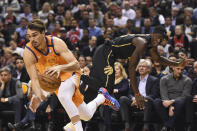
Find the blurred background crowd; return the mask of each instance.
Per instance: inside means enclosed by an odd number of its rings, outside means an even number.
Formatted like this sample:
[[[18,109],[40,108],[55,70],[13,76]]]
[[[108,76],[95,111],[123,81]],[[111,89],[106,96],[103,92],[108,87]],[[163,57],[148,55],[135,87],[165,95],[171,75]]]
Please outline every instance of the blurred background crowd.
[[[122,35],[133,34],[151,34],[155,26],[160,25],[165,27],[167,35],[157,50],[160,55],[175,61],[179,59],[190,59],[189,65],[183,69],[175,69],[172,67],[166,67],[152,60],[148,52],[145,53],[144,57],[139,63],[137,70],[139,77],[139,88],[141,95],[153,99],[151,108],[147,107],[151,112],[155,111],[163,126],[171,129],[176,128],[177,131],[186,130],[191,130],[194,119],[193,118],[197,103],[197,88],[196,84],[197,72],[197,0],[0,0],[0,80],[1,84],[0,93],[0,112],[12,109],[16,112],[14,122],[18,123],[22,119],[24,100],[26,89],[20,91],[21,83],[29,83],[29,77],[26,71],[23,60],[23,53],[25,45],[28,41],[26,34],[28,22],[34,19],[40,19],[44,21],[46,25],[46,34],[55,36],[61,38],[79,61],[82,71],[85,76],[90,74],[92,63],[92,57],[96,49],[99,45],[104,44],[106,40],[111,40]],[[105,106],[100,110],[99,121],[102,121],[103,129],[97,128],[91,126],[91,122],[84,124],[85,129],[93,130],[114,131],[124,130],[127,131],[132,130],[133,121],[126,117],[133,113],[137,109],[133,109],[135,102],[128,79],[128,60],[119,59],[115,65],[116,76],[112,94],[116,98],[118,99],[122,107],[117,117],[121,116],[118,123],[123,123],[114,129],[112,116],[114,117],[112,110]],[[46,107],[50,107],[48,119],[54,116],[57,106],[57,99],[53,94]],[[151,127],[144,117],[144,122],[141,127],[144,131],[163,130],[161,128]],[[48,121],[49,125],[42,130],[57,130],[57,127],[54,129],[54,121]],[[175,99],[174,103],[169,104],[162,103],[162,100],[170,100]],[[2,121],[0,130],[6,130],[5,125]],[[179,122],[184,122],[183,127],[175,125]],[[137,131],[141,129],[137,129],[135,124],[133,130]],[[170,77],[171,73],[178,78]],[[178,118],[183,115],[185,118]],[[157,119],[151,116],[151,119]],[[148,80],[150,76],[151,81]]]

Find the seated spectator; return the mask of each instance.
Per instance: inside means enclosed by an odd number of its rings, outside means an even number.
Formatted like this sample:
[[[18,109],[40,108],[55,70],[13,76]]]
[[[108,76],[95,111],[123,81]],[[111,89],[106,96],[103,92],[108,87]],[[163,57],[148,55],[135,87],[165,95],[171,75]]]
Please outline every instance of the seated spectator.
[[[89,28],[88,26],[89,33],[89,37],[96,36],[97,37],[101,35],[102,35],[102,33],[101,28],[96,26],[95,24],[95,20],[92,18],[90,18],[89,21]]]
[[[152,8],[149,8],[149,14],[152,21],[152,26],[164,25],[165,24],[165,20],[163,15],[162,14],[158,14],[155,8],[154,7],[150,7]]]
[[[135,32],[134,21],[130,19],[128,19],[127,22],[126,27],[121,30],[121,31],[123,35],[130,34],[135,34]]]
[[[17,29],[16,27],[15,33],[18,33],[19,35],[19,43],[22,43],[19,45],[18,43],[19,48],[20,47],[24,46],[21,44],[23,43],[24,45],[25,43],[21,41],[25,41],[26,34],[27,30],[27,26],[28,22],[27,18],[24,17],[20,19],[20,25]]]
[[[82,39],[83,35],[83,30],[79,28],[77,21],[74,19],[72,19],[71,24],[71,28],[67,33],[67,37],[72,45],[75,47],[78,47],[78,42]]]
[[[187,51],[188,51],[190,47],[189,42],[187,36],[183,33],[182,26],[178,25],[175,27],[175,34],[171,41],[171,43],[172,47],[176,50],[179,50],[181,48],[185,48],[186,50]]]
[[[10,48],[13,52],[13,53],[17,53],[18,54],[22,57],[23,55],[24,49],[20,47],[17,47],[17,42],[16,42],[13,40],[12,40],[9,42]]]
[[[116,17],[112,20],[114,20],[114,26],[117,26],[122,29],[123,28],[126,26],[126,23],[128,19],[127,17],[122,15],[122,10],[119,6],[119,8],[117,8],[116,13]]]
[[[122,12],[123,16],[127,17],[129,19],[134,20],[136,16],[136,14],[135,10],[131,9],[131,6],[129,2],[127,1],[125,1],[124,4],[124,9],[123,7]]]
[[[163,72],[161,72],[165,75],[167,75],[173,72],[172,67],[173,66],[167,66]],[[172,61],[177,61],[177,57],[175,55],[171,55],[167,58]]]
[[[143,19],[141,9],[137,8],[139,9],[136,9],[136,18],[134,19],[135,27],[139,28],[143,26],[144,24],[144,17]]]
[[[38,17],[45,23],[47,22],[47,20],[49,13],[55,13],[53,12],[55,11],[51,10],[50,3],[46,2],[45,2],[42,7],[42,11],[41,9],[38,13]]]
[[[49,13],[47,20],[46,27],[48,33],[52,33],[55,29],[56,22],[55,18],[55,14]]]
[[[160,78],[165,74],[162,73],[164,70],[165,69],[163,65],[162,65],[158,62],[154,61],[154,67],[152,68],[151,75],[155,76],[156,77],[160,80]]]
[[[65,27],[66,31],[69,31],[71,28],[71,23],[74,18],[73,17],[70,10],[67,10],[65,13],[64,19],[63,22],[63,26]]]
[[[16,73],[14,77],[14,75],[12,76],[19,80],[21,81],[19,82],[23,82],[28,83],[30,79],[25,67],[25,65],[22,57],[18,57],[17,59],[16,57],[15,64],[15,71]]]
[[[174,36],[175,27],[176,26],[172,25],[172,21],[171,17],[167,16],[166,18],[165,16],[165,22],[164,26],[166,30],[168,36],[170,39],[173,35]]]
[[[115,68],[114,66],[115,70],[115,83],[113,91],[113,93],[116,99],[117,99],[118,101],[121,96],[126,96],[128,95],[129,87],[129,81],[128,81],[126,72],[124,68],[121,63],[117,62],[114,64]]]
[[[11,64],[13,64],[14,61],[12,57],[12,50],[11,50],[8,48],[4,48],[4,54],[1,59],[1,68]]]
[[[89,41],[89,45],[85,47],[84,47],[83,51],[83,55],[86,56],[91,56],[92,57],[93,56],[96,49],[96,43],[97,39],[96,36],[91,36],[93,37],[90,37]]]
[[[196,112],[197,110],[197,79],[196,77],[193,81],[192,85],[191,96],[189,96],[187,97],[185,106],[186,112],[186,117],[187,131],[191,131],[191,127],[194,120],[194,115],[195,117],[194,112]]]
[[[86,60],[84,56],[82,55],[80,55],[78,59],[80,67],[83,73],[84,68],[86,64]]]
[[[168,58],[172,53],[173,55],[173,50],[172,46],[168,43],[168,36],[164,37],[163,41],[161,43],[162,47],[163,46],[165,54],[166,54],[166,58]]]
[[[17,23],[20,23],[21,22],[21,18],[26,18],[28,22],[32,21],[32,19],[31,6],[29,4],[25,4],[24,7],[24,13],[20,13],[17,17]]]
[[[103,17],[104,17],[102,12],[101,12],[99,7],[98,4],[94,3],[93,2],[93,7],[92,12],[89,13],[89,17],[94,19],[96,24],[96,26],[101,27],[103,26]]]
[[[183,74],[184,67],[173,67],[173,73],[167,75],[161,78],[160,83],[160,91],[161,99],[157,99],[154,101],[154,105],[157,112],[163,122],[164,127],[163,125],[162,131],[167,131],[174,128],[179,131],[185,130],[184,129],[184,124],[179,124],[185,121],[181,118],[185,115],[181,115],[184,113],[184,106],[186,97],[190,95],[192,86],[192,82],[190,78],[184,75]]]
[[[10,69],[6,67],[5,67],[0,70],[0,103],[0,111],[4,111],[11,110],[15,111],[14,120],[15,122],[19,122],[21,118],[22,107],[22,103],[21,99],[23,98],[23,94],[20,81],[13,78],[12,77]]]
[[[197,62],[196,60],[193,64],[192,69],[191,68],[188,72],[188,76],[192,79],[192,82],[196,77],[197,79]]]
[[[152,23],[150,18],[145,18],[144,21],[144,25],[141,29],[141,34],[149,34],[153,32],[154,28],[152,25],[151,27]]]
[[[138,83],[139,93],[144,96],[147,101],[145,102],[144,115],[144,120],[146,123],[151,121],[152,117],[153,108],[153,104],[152,103],[154,99],[159,97],[159,82],[157,78],[153,76],[149,75],[151,67],[151,65],[149,61],[142,59],[141,59],[137,67],[140,75],[138,78]],[[130,115],[129,115],[132,110],[136,109],[136,100],[134,96],[133,95],[133,91],[131,90],[132,91],[130,95],[129,93],[129,96],[124,96],[120,97],[119,101],[120,103],[120,111],[122,119],[125,125],[125,131],[130,131],[131,125]],[[148,124],[144,124],[143,131],[145,131],[149,130],[149,126]]]

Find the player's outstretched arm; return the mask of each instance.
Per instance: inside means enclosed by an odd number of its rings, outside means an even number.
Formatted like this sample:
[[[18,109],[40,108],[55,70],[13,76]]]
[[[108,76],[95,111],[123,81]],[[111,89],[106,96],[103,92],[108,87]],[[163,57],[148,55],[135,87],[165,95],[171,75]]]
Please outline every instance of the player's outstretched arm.
[[[170,60],[164,57],[159,55],[157,51],[157,48],[153,48],[155,47],[149,49],[149,53],[150,53],[154,61],[156,61],[162,64],[162,65],[173,66],[186,66],[188,62],[187,60],[183,60],[179,62],[173,61]]]
[[[129,70],[130,82],[132,89],[133,89],[137,104],[138,107],[142,109],[144,108],[144,100],[143,98],[139,93],[137,82],[136,69],[138,63],[144,52],[146,47],[146,43],[145,39],[141,38],[136,38],[133,40],[133,44],[137,47],[136,48],[132,55],[129,59]]]

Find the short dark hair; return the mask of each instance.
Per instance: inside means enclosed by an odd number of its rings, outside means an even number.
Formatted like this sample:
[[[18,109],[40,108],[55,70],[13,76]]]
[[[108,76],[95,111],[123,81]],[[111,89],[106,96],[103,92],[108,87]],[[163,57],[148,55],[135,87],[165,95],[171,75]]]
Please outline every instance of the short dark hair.
[[[156,26],[154,29],[153,33],[158,34],[162,34],[164,37],[167,33],[164,27],[162,26]]]
[[[43,21],[39,19],[34,19],[36,20],[32,20],[28,25],[28,28],[32,30],[36,30],[40,32],[41,34],[44,30],[44,33],[46,28],[44,22]]]

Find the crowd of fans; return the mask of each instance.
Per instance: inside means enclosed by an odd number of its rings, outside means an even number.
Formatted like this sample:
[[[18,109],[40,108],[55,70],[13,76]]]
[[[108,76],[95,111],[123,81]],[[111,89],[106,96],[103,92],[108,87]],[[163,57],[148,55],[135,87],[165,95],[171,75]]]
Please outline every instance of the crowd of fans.
[[[140,61],[137,70],[139,77],[138,81],[140,94],[146,98],[144,113],[144,124],[142,129],[146,131],[150,130],[150,122],[153,118],[161,120],[163,126],[161,130],[166,131],[174,128],[178,131],[186,130],[190,131],[193,120],[193,114],[196,110],[197,104],[197,40],[197,0],[88,0],[59,0],[55,1],[51,0],[4,0],[0,2],[0,84],[0,111],[14,109],[15,111],[15,122],[19,123],[21,119],[21,114],[23,103],[21,100],[25,91],[21,88],[20,83],[29,83],[29,77],[26,71],[23,60],[23,53],[25,45],[28,41],[26,34],[28,22],[34,19],[40,19],[44,21],[46,25],[47,35],[52,35],[61,38],[79,61],[82,71],[85,75],[89,75],[91,68],[92,58],[96,49],[99,45],[104,44],[106,40],[111,40],[122,35],[133,34],[149,34],[153,32],[155,26],[160,25],[164,26],[167,32],[167,35],[158,47],[158,51],[160,55],[175,61],[179,59],[190,59],[190,63],[185,68],[175,67],[166,67],[152,60],[148,52],[144,52],[144,58]],[[135,109],[136,101],[127,78],[128,70],[127,60],[119,59],[114,66],[116,73],[112,95],[120,101],[120,113],[125,131],[129,131],[133,122],[128,114],[140,109]],[[111,109],[104,106],[102,116],[104,121],[105,131],[112,131]],[[53,104],[47,104],[52,106],[52,113],[57,106],[53,106]],[[155,112],[156,116],[151,116],[151,112]],[[58,101],[55,97],[53,101]],[[50,125],[48,130],[52,130]],[[0,130],[4,128],[0,127]]]

